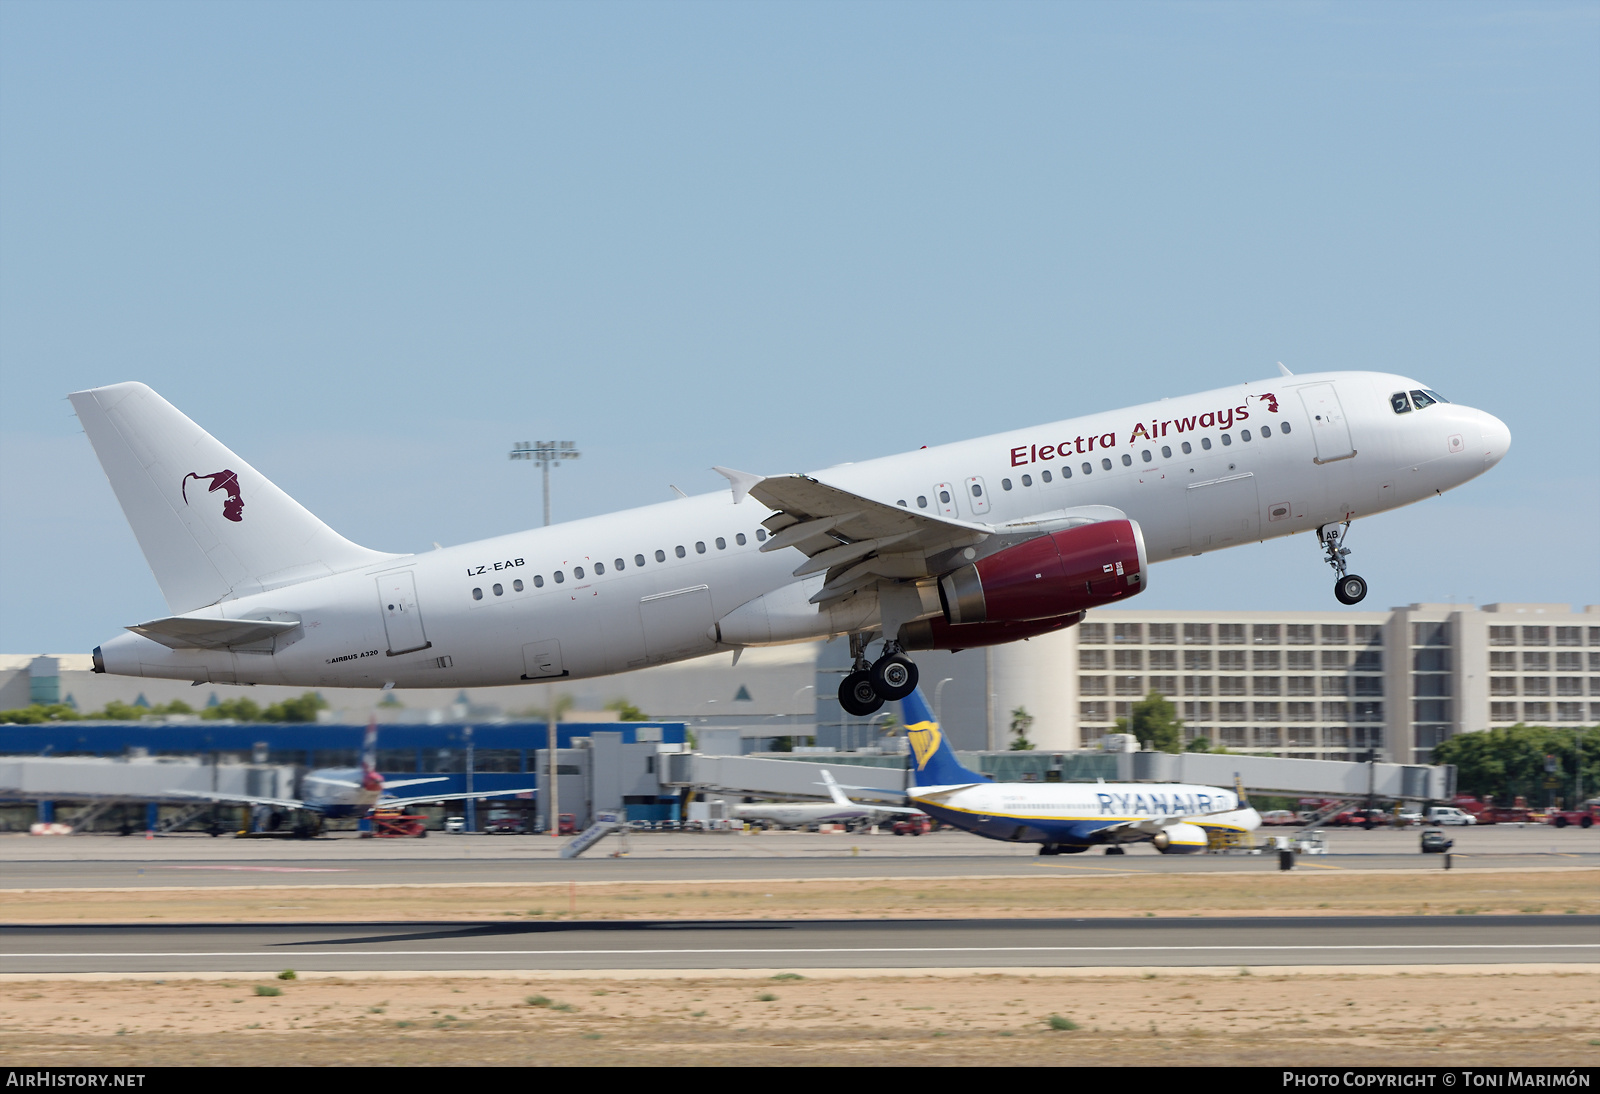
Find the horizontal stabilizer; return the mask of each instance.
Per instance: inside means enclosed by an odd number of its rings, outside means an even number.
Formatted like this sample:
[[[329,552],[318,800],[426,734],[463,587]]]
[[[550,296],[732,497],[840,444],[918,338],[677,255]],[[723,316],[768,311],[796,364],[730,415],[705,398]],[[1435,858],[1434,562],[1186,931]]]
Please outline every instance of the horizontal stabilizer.
[[[258,620],[240,620],[175,616],[150,621],[127,629],[173,649],[224,649],[266,641],[299,627],[298,621]]]

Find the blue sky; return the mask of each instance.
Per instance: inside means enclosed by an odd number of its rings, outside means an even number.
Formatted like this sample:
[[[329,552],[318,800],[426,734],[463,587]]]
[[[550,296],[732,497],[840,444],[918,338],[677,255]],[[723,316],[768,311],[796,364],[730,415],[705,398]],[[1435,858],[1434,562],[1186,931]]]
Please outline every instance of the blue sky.
[[[1358,523],[1349,540],[1375,606],[1456,599],[1600,603],[1600,4],[32,4],[0,4],[0,651],[82,651],[164,610],[162,599],[63,395],[94,384],[143,379],[352,540],[396,551],[471,540],[539,522],[538,472],[505,456],[516,439],[573,438],[585,455],[555,474],[558,521],[721,487],[712,463],[771,473],[802,470],[1274,374],[1351,367],[1401,370],[1509,422],[1515,446],[1500,468],[1444,498]],[[1161,565],[1140,606],[1329,609],[1331,579],[1307,536]]]

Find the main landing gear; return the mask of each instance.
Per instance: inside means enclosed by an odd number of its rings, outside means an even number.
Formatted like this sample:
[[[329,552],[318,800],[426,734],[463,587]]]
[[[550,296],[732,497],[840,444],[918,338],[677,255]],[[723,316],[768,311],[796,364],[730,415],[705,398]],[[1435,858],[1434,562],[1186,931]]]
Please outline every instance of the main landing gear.
[[[866,717],[878,711],[886,701],[897,701],[911,694],[918,684],[919,674],[916,664],[905,656],[896,642],[885,642],[884,652],[876,661],[869,663],[865,656],[866,634],[852,634],[849,642],[854,669],[842,680],[839,691],[839,703],[847,713],[856,717]]]
[[[1325,561],[1335,570],[1337,576],[1334,588],[1335,597],[1341,604],[1353,605],[1362,601],[1367,594],[1368,586],[1362,577],[1347,573],[1346,557],[1352,552],[1342,545],[1351,523],[1347,520],[1338,524],[1327,524],[1318,529],[1318,538],[1324,552]]]

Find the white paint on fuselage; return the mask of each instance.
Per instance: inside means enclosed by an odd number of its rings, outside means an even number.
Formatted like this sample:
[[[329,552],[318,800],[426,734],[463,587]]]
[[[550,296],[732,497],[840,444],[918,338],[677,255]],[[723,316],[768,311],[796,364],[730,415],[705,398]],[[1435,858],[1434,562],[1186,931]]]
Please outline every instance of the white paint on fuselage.
[[[732,807],[735,820],[762,821],[786,827],[796,827],[815,824],[832,823],[872,822],[876,819],[894,816],[891,811],[879,810],[860,804],[841,805],[834,803],[779,802],[744,804]]]
[[[456,687],[513,684],[526,679],[524,648],[557,641],[563,674],[578,679],[701,656],[719,648],[707,634],[713,623],[742,603],[791,583],[801,555],[788,550],[761,555],[756,532],[769,511],[751,498],[737,504],[728,490],[518,533],[396,560],[219,604],[190,614],[235,618],[299,616],[303,627],[271,652],[173,650],[138,635],[123,634],[100,647],[107,672],[227,682],[339,687]],[[927,498],[929,514],[941,511],[937,484],[981,479],[988,506],[979,516],[958,484],[954,516],[995,525],[1091,504],[1115,506],[1141,525],[1151,562],[1233,544],[1191,541],[1191,486],[1249,475],[1253,510],[1242,515],[1251,539],[1275,538],[1402,505],[1466,482],[1495,464],[1509,447],[1509,431],[1488,413],[1450,403],[1396,416],[1389,406],[1390,393],[1426,386],[1408,378],[1378,373],[1329,373],[1282,377],[827,469],[814,477],[845,490],[917,511],[917,497]],[[428,648],[390,656],[376,579],[395,570],[412,572]],[[1327,382],[1335,384],[1356,456],[1319,465],[1313,430],[1298,389]],[[1233,424],[1177,432],[1176,423],[1224,410],[1233,411]],[[1037,460],[1039,447],[1070,445],[1071,459]],[[1129,438],[1138,423],[1158,433],[1150,440]],[[1274,393],[1280,412],[1267,414],[1262,395]],[[641,615],[641,603],[656,616],[652,628]]]

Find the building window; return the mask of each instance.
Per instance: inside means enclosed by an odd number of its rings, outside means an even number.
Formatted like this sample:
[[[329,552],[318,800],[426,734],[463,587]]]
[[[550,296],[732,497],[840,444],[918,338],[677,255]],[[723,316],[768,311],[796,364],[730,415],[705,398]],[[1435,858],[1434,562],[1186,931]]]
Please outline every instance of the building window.
[[[1549,721],[1550,717],[1550,704],[1546,702],[1529,702],[1523,704],[1523,721],[1536,723]]]
[[[1382,634],[1382,626],[1373,624],[1358,624],[1353,627],[1354,645],[1381,645],[1383,641]]]
[[[1145,694],[1142,685],[1143,678],[1139,676],[1116,676],[1115,681],[1115,694],[1121,696],[1141,696]]]
[[[1163,675],[1161,676],[1150,676],[1149,681],[1149,689],[1163,696],[1174,696],[1178,694],[1177,676]]]
[[[1079,669],[1094,671],[1104,671],[1107,667],[1107,658],[1105,650],[1079,649]]]
[[[1106,676],[1080,676],[1079,681],[1080,694],[1088,696],[1103,696],[1107,694]]]
[[[1584,704],[1577,702],[1558,702],[1556,706],[1557,710],[1557,721],[1564,722],[1579,722],[1583,720],[1583,712]]]
[[[1559,677],[1556,682],[1556,695],[1561,696],[1583,696],[1583,681],[1581,677]]]
[[[1326,645],[1348,645],[1348,629],[1347,625],[1322,624],[1321,629],[1321,644]]]
[[[1142,624],[1133,623],[1129,624],[1114,624],[1114,640],[1116,644],[1136,644],[1143,641],[1143,629]]]
[[[1522,668],[1527,671],[1549,671],[1550,663],[1548,652],[1523,652],[1522,657]]]
[[[1412,644],[1416,646],[1447,646],[1449,642],[1449,631],[1448,624],[1444,622],[1413,623]]]
[[[1107,704],[1103,702],[1081,702],[1080,707],[1080,719],[1085,722],[1102,723],[1109,721],[1107,717]]]
[[[1184,678],[1184,694],[1194,696],[1208,696],[1213,694],[1213,682],[1210,676],[1193,676]]]
[[[1448,696],[1452,694],[1450,677],[1443,674],[1418,674],[1413,676],[1412,683],[1412,692],[1415,697],[1437,697]]]
[[[1220,733],[1220,738],[1224,747],[1236,748],[1245,747],[1247,743],[1247,730],[1242,728],[1221,728]]]
[[[1114,651],[1115,661],[1115,666],[1118,671],[1138,671],[1143,669],[1143,653],[1139,650],[1132,650],[1120,649]]]
[[[1549,627],[1543,626],[1523,626],[1522,631],[1522,645],[1527,646],[1549,646]]]
[[[1429,699],[1427,700],[1414,700],[1413,705],[1413,722],[1448,722],[1451,718],[1451,704],[1449,700],[1443,699]]]
[[[1384,695],[1383,678],[1378,676],[1358,676],[1350,678],[1354,681],[1354,696],[1380,696]]]
[[[1221,676],[1217,678],[1219,695],[1246,695],[1246,677]]]
[[[1322,650],[1321,655],[1321,666],[1323,670],[1346,669],[1349,665],[1349,652],[1344,650]]]
[[[1516,645],[1515,628],[1511,626],[1490,626],[1489,631],[1489,646],[1512,646]]]
[[[1384,719],[1383,702],[1354,702],[1353,707],[1354,713],[1353,722],[1382,723]]]
[[[1293,722],[1315,722],[1315,704],[1308,702],[1291,702],[1286,705],[1286,720]]]
[[[1315,686],[1315,678],[1310,676],[1292,676],[1287,678],[1287,694],[1291,696],[1312,696],[1316,695]]]
[[[1184,655],[1184,667],[1186,671],[1209,672],[1212,668],[1212,654],[1210,650],[1185,650]]]
[[[1507,677],[1498,676],[1490,678],[1490,696],[1517,696],[1516,677]]]
[[[1080,645],[1085,644],[1105,644],[1107,640],[1106,623],[1082,623],[1078,628]]]
[[[1246,654],[1244,650],[1230,651],[1217,651],[1217,660],[1218,668],[1223,671],[1244,671],[1246,667]]]
[[[1382,651],[1374,650],[1357,651],[1354,664],[1354,670],[1358,672],[1379,672],[1383,671]]]
[[[1583,654],[1575,652],[1558,652],[1556,656],[1555,666],[1557,671],[1568,672],[1581,672],[1583,668]]]
[[[1349,678],[1341,676],[1323,676],[1322,681],[1322,694],[1327,695],[1347,695],[1349,691],[1348,683]]]
[[[1211,721],[1212,703],[1208,702],[1184,702],[1183,707],[1183,714],[1185,722],[1206,721]]]
[[[1312,671],[1316,668],[1315,657],[1315,651],[1305,650],[1292,650],[1287,652],[1286,659],[1286,668],[1292,671]]]
[[[1229,722],[1242,722],[1246,720],[1246,704],[1242,702],[1218,702],[1218,717],[1220,721]]]
[[[1324,747],[1348,747],[1349,739],[1349,727],[1340,726],[1338,727],[1325,727],[1322,732]]]
[[[1217,625],[1217,645],[1242,645],[1246,643],[1246,633],[1244,624],[1234,624],[1225,623]]]
[[[1451,667],[1450,650],[1433,648],[1414,651],[1412,656],[1413,666],[1413,671],[1426,672],[1449,672]]]
[[[1281,694],[1281,685],[1280,678],[1276,676],[1257,676],[1252,678],[1252,694],[1259,696],[1275,696]]]
[[[1349,718],[1349,705],[1344,702],[1322,702],[1322,721],[1327,722],[1347,722]]]
[[[1287,645],[1313,645],[1315,641],[1315,626],[1308,624],[1290,624],[1285,627],[1285,640]]]
[[[1550,696],[1550,682],[1549,677],[1539,677],[1524,677],[1522,684],[1522,695],[1527,696]]]
[[[1252,704],[1252,721],[1282,721],[1281,704],[1276,702],[1257,702]]]
[[[1176,645],[1176,625],[1171,623],[1163,624],[1158,623],[1148,625],[1148,643],[1152,645]]]
[[[1252,655],[1252,667],[1258,671],[1276,671],[1281,667],[1279,650],[1253,650]]]
[[[1253,730],[1253,740],[1255,745],[1272,747],[1281,745],[1281,727],[1273,726],[1256,726]]]
[[[1252,639],[1254,645],[1275,645],[1279,644],[1280,627],[1275,624],[1255,624],[1252,628]]]
[[[1183,627],[1184,645],[1210,645],[1212,640],[1211,635],[1211,625],[1203,623],[1198,624],[1186,623]]]

